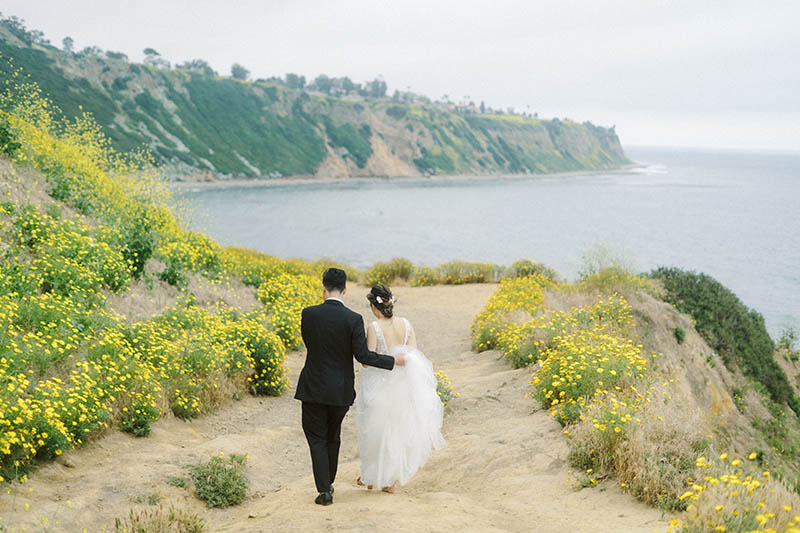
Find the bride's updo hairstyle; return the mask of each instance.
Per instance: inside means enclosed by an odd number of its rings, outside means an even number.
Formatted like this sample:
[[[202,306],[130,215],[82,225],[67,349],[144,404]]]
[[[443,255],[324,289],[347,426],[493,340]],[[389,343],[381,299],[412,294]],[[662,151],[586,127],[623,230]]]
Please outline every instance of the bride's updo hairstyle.
[[[372,287],[371,291],[366,295],[369,302],[377,308],[384,317],[388,318],[392,318],[393,314],[393,310],[394,298],[391,291],[387,286],[381,284]]]

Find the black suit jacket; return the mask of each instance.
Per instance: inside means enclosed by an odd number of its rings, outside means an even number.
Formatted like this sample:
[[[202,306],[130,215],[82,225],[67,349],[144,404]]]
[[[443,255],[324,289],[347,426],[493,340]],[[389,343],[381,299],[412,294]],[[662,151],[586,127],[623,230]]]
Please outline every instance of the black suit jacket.
[[[363,319],[360,315],[345,307],[341,302],[329,299],[322,304],[305,308],[302,312],[301,327],[302,337],[307,349],[306,361],[298,381],[295,398],[305,402],[343,406],[352,405],[355,399],[353,355],[362,364],[390,370],[394,368],[394,358],[369,351],[366,342]]]

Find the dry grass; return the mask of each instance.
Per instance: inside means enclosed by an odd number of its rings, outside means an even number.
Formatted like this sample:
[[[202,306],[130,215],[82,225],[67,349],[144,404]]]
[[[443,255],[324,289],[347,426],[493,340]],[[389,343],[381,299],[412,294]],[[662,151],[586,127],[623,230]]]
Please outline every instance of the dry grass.
[[[0,155],[0,190],[2,194],[0,201],[9,201],[19,206],[33,204],[39,207],[42,211],[46,211],[46,205],[57,205],[61,211],[63,215],[67,216],[76,214],[71,209],[53,199],[47,192],[47,186],[44,176],[34,168],[20,165],[12,164],[5,155]]]
[[[630,423],[617,438],[610,438],[608,433],[595,431],[593,419],[602,418],[602,402],[598,403],[600,407],[589,409],[586,414],[586,419],[569,427],[570,458],[573,465],[583,469],[588,480],[611,474],[617,478],[622,486],[640,500],[665,509],[681,509],[685,505],[680,503],[679,497],[686,489],[687,483],[697,475],[696,458],[708,448],[710,441],[710,433],[696,410],[671,398],[672,389],[661,384],[650,389],[647,395],[650,399],[644,408],[635,415],[635,421]],[[647,386],[640,384],[637,389],[644,390]]]
[[[219,304],[244,312],[256,310],[260,305],[256,298],[256,292],[254,288],[244,285],[240,280],[232,279],[221,281],[212,280],[197,274],[190,274],[188,286],[183,291],[156,278],[154,274],[163,270],[164,264],[156,260],[150,260],[147,265],[146,272],[151,281],[140,280],[131,282],[130,288],[126,291],[119,293],[106,292],[107,304],[110,309],[124,317],[130,322],[148,320],[161,313],[168,307],[173,307],[184,292],[193,294],[198,304],[209,309]]]
[[[787,376],[794,393],[800,396],[800,362],[791,360],[789,356],[789,350],[779,350],[775,355],[775,360]]]
[[[759,467],[754,461],[746,459],[735,459],[725,456],[709,461],[698,459],[699,469],[703,471],[696,482],[682,495],[688,504],[687,511],[681,518],[678,531],[686,533],[702,533],[720,531],[769,531],[793,533],[800,530],[800,496],[779,480],[775,479],[771,472]]]
[[[566,312],[575,307],[590,306],[597,302],[597,296],[601,293],[589,291],[569,291],[560,290],[556,287],[549,287],[544,290],[544,303],[543,308]]]
[[[709,429],[703,423],[697,411],[668,397],[668,391],[662,389],[654,393],[655,397],[641,414],[641,423],[635,425],[625,442],[614,450],[615,470],[620,481],[628,487],[631,493],[639,499],[658,506],[663,509],[680,507],[677,500],[685,490],[688,482],[696,477],[697,471],[695,464],[697,457],[707,449],[711,442]]]
[[[132,508],[128,516],[121,519],[116,519],[114,531],[118,533],[202,533],[207,531],[204,520],[200,517],[183,509],[171,506],[165,510],[161,504],[156,508]]]
[[[261,305],[256,298],[256,289],[244,285],[239,279],[231,279],[219,282],[200,276],[191,276],[187,290],[193,294],[201,306],[210,307],[222,302],[227,307],[237,309],[243,312],[249,312],[261,307]]]

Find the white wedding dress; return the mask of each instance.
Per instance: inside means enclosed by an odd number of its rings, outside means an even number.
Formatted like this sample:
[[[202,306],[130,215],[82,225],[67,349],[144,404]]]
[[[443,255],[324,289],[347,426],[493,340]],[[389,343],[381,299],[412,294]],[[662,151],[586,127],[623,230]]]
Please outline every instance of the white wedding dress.
[[[358,447],[361,463],[361,482],[378,488],[389,487],[397,480],[404,486],[435,451],[446,445],[442,435],[443,407],[436,391],[437,383],[431,362],[418,350],[407,345],[411,329],[408,321],[403,318],[405,326],[405,338],[403,344],[388,349],[384,336],[376,321],[371,324],[377,335],[377,352],[392,355],[404,352],[406,359],[406,366],[397,366],[391,371],[370,367],[362,368],[360,375],[360,389],[356,399],[356,417],[358,432]]]

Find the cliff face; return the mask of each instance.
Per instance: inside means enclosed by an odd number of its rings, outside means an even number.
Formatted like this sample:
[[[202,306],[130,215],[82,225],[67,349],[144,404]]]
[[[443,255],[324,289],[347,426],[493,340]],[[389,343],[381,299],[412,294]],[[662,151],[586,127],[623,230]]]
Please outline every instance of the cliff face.
[[[612,169],[628,163],[614,130],[565,120],[541,120],[512,115],[465,114],[434,105],[404,104],[385,99],[335,97],[288,88],[279,84],[261,81],[249,82],[179,70],[164,70],[113,58],[68,53],[49,47],[24,43],[0,28],[0,71],[4,76],[21,67],[70,118],[88,110],[102,126],[116,148],[125,152],[142,145],[149,146],[158,162],[166,165],[174,177],[271,177],[297,175],[324,177],[372,176],[416,176],[438,174],[517,174]]]

